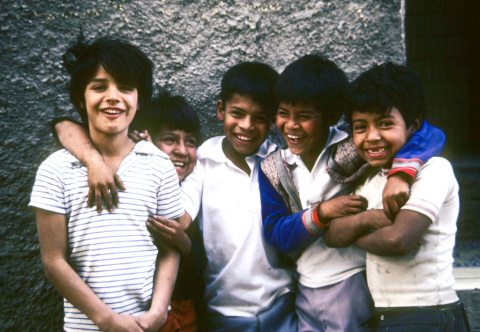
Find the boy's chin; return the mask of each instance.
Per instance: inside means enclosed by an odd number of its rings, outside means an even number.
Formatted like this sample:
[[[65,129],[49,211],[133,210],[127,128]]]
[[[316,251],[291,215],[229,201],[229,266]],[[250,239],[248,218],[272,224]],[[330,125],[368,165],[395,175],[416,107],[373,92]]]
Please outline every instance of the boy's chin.
[[[392,160],[387,161],[375,160],[367,160],[367,161],[370,165],[371,166],[376,168],[380,168],[389,169],[392,167]]]

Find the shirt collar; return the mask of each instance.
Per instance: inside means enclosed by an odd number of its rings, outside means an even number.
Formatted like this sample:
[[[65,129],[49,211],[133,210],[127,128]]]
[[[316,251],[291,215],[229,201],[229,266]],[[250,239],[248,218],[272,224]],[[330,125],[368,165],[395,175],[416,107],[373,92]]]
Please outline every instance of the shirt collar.
[[[323,152],[333,145],[337,144],[345,139],[349,137],[348,133],[336,127],[330,127],[329,137],[328,138],[324,148],[320,154],[319,157],[323,154]],[[294,154],[288,149],[282,150],[284,159],[286,163],[290,165],[297,164],[303,164],[303,161],[299,155]],[[317,160],[318,162],[318,157]]]
[[[225,136],[218,136],[210,139],[206,141],[198,148],[197,153],[197,159],[209,159],[220,163],[229,161],[228,159],[223,151],[222,145],[223,139],[226,139]],[[276,149],[276,145],[267,139],[262,144],[259,149],[254,155],[247,157],[247,159],[256,158],[263,158]]]

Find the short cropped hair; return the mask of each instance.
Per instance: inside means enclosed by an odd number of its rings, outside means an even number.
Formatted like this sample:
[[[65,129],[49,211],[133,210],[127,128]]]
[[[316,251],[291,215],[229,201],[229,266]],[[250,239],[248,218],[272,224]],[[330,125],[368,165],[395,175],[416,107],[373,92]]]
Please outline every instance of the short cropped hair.
[[[172,96],[168,91],[163,91],[152,99],[140,116],[138,120],[133,126],[140,130],[147,129],[152,139],[160,133],[160,130],[163,125],[167,125],[172,130],[181,130],[194,135],[198,142],[200,138],[200,123],[198,115],[192,106],[181,96]]]
[[[232,67],[226,72],[221,82],[221,87],[220,98],[225,105],[232,97],[235,94],[251,98],[254,102],[259,103],[270,119],[273,119],[276,113],[278,105],[275,100],[273,93],[273,89],[277,81],[279,74],[269,65],[257,62],[243,62]]]
[[[417,120],[423,121],[427,115],[425,93],[420,77],[412,70],[404,66],[394,64],[389,62],[381,65],[377,65],[363,73],[351,83],[348,92],[348,104],[349,110],[347,118],[351,123],[351,114],[355,111],[363,113],[366,112],[373,112],[382,115],[389,113],[393,107],[397,108],[400,112],[408,128]]]
[[[84,98],[86,87],[101,66],[115,79],[118,83],[136,88],[138,93],[138,104],[137,109],[140,109],[151,100],[152,89],[153,64],[147,56],[136,47],[132,45],[117,39],[107,37],[99,38],[89,45],[86,41],[81,31],[76,43],[69,48],[63,56],[63,65],[67,70],[71,77],[69,88],[71,102],[75,107],[79,113],[84,123],[88,121]]]
[[[274,91],[276,98],[279,103],[285,103],[293,105],[297,103],[306,103],[310,104],[324,116],[328,123],[333,123],[337,122],[345,111],[345,93],[348,86],[348,80],[344,72],[333,62],[315,54],[310,54],[304,56],[289,64],[281,74],[278,80]]]

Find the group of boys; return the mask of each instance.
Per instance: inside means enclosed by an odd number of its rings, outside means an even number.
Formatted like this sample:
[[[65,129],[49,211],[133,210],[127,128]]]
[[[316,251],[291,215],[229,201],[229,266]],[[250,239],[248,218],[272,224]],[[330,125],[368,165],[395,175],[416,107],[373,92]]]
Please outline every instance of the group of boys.
[[[469,331],[465,311],[453,289],[452,258],[458,211],[458,186],[449,162],[437,156],[445,143],[442,131],[425,123],[425,98],[419,77],[403,66],[388,64],[374,67],[349,84],[345,74],[334,63],[316,55],[305,55],[288,66],[280,75],[265,63],[241,62],[224,73],[216,115],[223,124],[224,136],[210,138],[195,151],[200,127],[196,114],[181,98],[165,95],[146,106],[147,94],[141,77],[136,80],[118,69],[116,58],[138,67],[130,53],[141,52],[122,42],[100,39],[76,55],[71,86],[81,98],[71,98],[88,129],[67,120],[57,124],[58,138],[71,153],[63,150],[52,155],[39,168],[30,205],[36,208],[42,257],[48,277],[66,299],[64,331],[98,330],[107,331],[160,331],[196,331],[383,331]],[[145,106],[143,124],[137,126],[149,132],[132,134],[137,138],[148,136],[155,145],[144,141],[134,144],[126,134],[139,106]],[[173,298],[167,313],[180,259],[180,271],[174,293],[200,286],[205,308],[200,312],[191,292]],[[280,149],[266,137],[274,122],[288,146]],[[185,234],[197,229],[205,257],[201,260],[195,237]],[[107,213],[102,213],[102,193]],[[123,249],[137,247],[139,253]],[[191,267],[202,260],[201,268]],[[173,168],[179,176],[172,179]]]

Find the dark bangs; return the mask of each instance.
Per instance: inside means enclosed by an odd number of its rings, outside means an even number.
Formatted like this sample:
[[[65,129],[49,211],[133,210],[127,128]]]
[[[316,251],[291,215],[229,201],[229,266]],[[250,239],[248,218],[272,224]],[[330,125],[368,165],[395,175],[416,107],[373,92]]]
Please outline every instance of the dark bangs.
[[[419,76],[411,70],[404,66],[387,63],[382,65],[376,66],[362,74],[355,80],[351,84],[348,90],[348,120],[351,124],[351,114],[355,111],[363,113],[368,112],[372,112],[381,115],[385,115],[389,113],[393,107],[398,109],[408,127],[413,124],[416,119],[423,120],[427,114],[426,109],[425,92]]]
[[[276,113],[278,105],[273,94],[273,90],[278,78],[278,73],[272,68],[266,64],[255,62],[245,62],[236,65],[229,69],[225,74],[221,82],[221,89],[220,98],[224,104],[235,94],[251,98],[254,102],[258,102],[271,120]]]
[[[172,96],[167,92],[163,92],[158,96],[153,98],[139,118],[138,122],[135,125],[136,128],[141,130],[146,129],[152,138],[159,134],[162,126],[167,125],[172,130],[181,130],[194,135],[198,141],[200,138],[200,123],[199,118],[195,110],[187,102],[182,96]]]
[[[63,57],[64,65],[71,74],[70,89],[70,99],[80,114],[84,122],[87,122],[87,111],[80,106],[84,103],[84,96],[86,87],[101,66],[120,84],[136,88],[138,92],[138,109],[140,109],[151,99],[152,89],[152,80],[153,64],[144,53],[134,46],[116,39],[104,37],[97,40],[89,46],[80,37],[76,44],[69,48]]]
[[[277,101],[294,105],[298,103],[304,103],[311,104],[329,120],[336,122],[345,111],[345,93],[348,86],[348,80],[344,72],[335,65],[332,61],[326,60],[319,55],[310,54],[302,57],[287,66],[280,76],[274,91]]]

